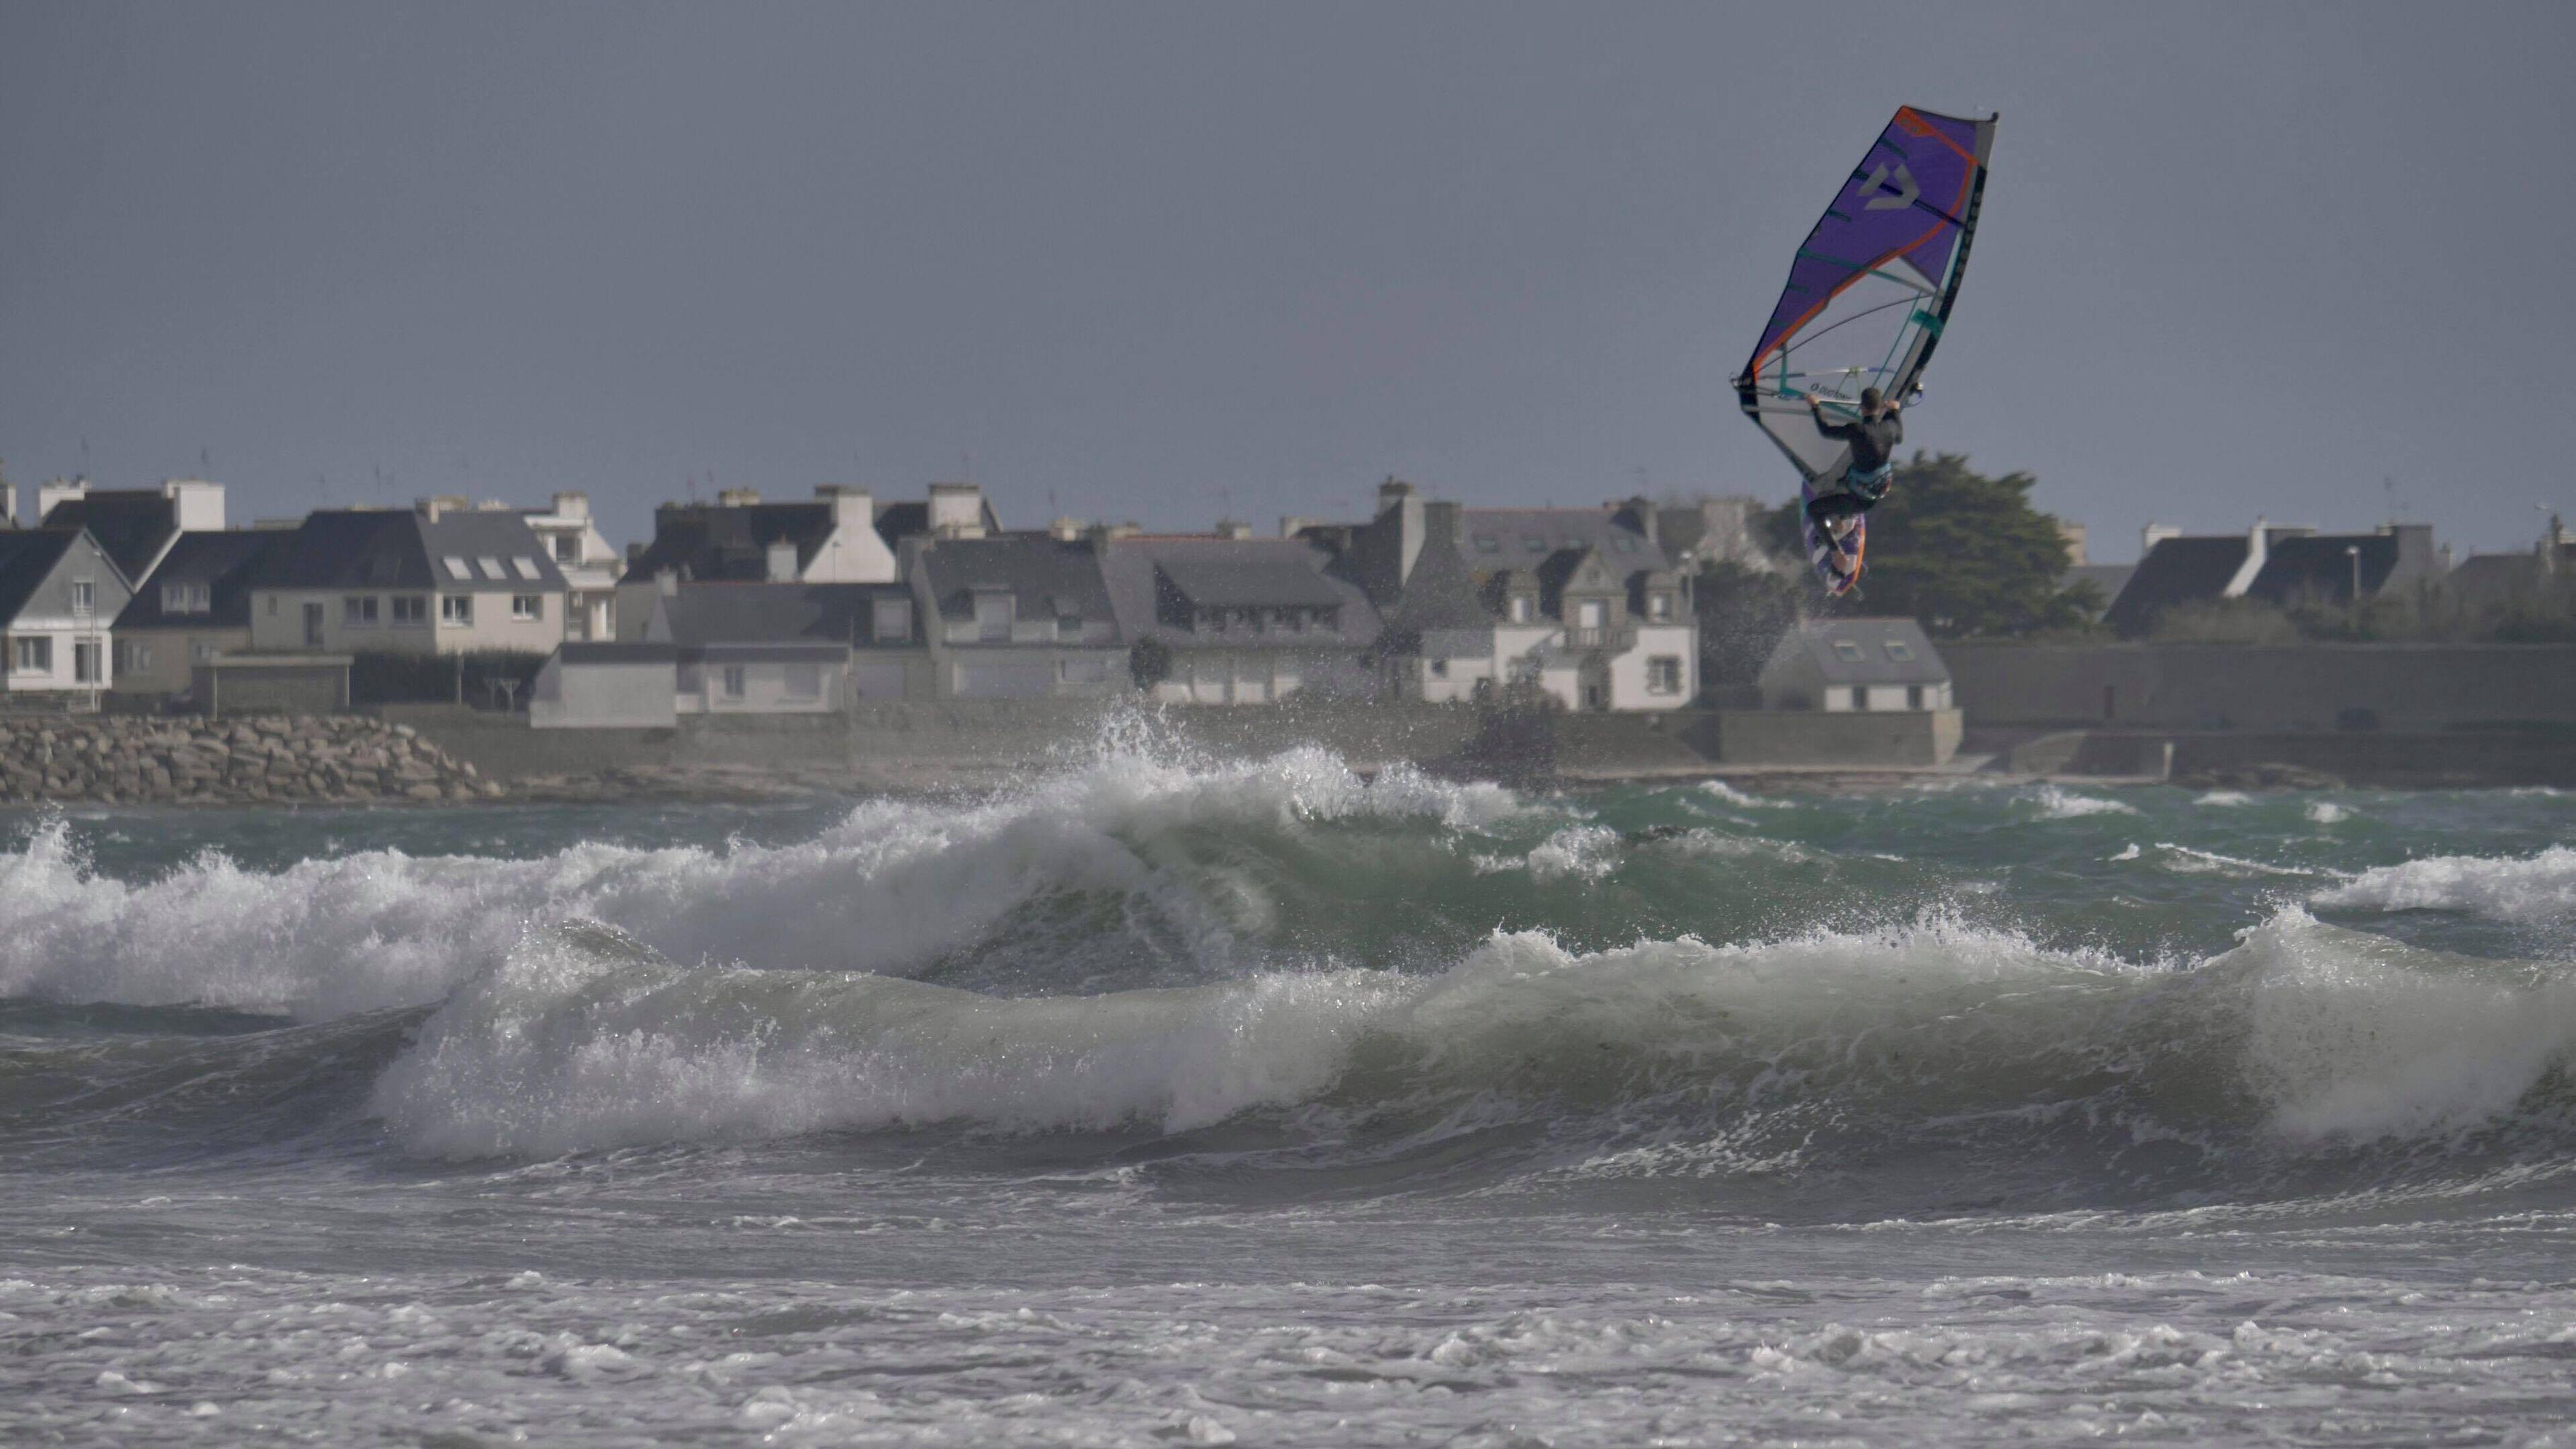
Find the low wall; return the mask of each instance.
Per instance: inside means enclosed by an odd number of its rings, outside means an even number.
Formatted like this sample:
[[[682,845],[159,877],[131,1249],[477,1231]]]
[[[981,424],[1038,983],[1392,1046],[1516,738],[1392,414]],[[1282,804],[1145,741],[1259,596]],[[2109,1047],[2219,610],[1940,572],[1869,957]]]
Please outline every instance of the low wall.
[[[2281,732],[2385,731],[2418,732],[2525,724],[2576,724],[2576,645],[2334,644],[2271,646],[2144,644],[2060,646],[1952,641],[1941,646],[1960,709],[1978,728],[2005,727]]]
[[[1947,763],[1957,751],[1961,735],[1961,713],[1956,710],[1892,712],[1722,711],[1717,716],[1718,759],[1727,766],[1784,766],[1929,768]]]

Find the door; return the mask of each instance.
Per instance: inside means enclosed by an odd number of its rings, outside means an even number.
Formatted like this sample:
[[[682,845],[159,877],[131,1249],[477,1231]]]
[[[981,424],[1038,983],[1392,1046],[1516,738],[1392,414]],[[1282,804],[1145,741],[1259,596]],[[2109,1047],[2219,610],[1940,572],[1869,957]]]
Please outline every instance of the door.
[[[305,603],[303,607],[303,623],[304,643],[307,648],[321,648],[324,642],[323,628],[324,606],[319,603]]]

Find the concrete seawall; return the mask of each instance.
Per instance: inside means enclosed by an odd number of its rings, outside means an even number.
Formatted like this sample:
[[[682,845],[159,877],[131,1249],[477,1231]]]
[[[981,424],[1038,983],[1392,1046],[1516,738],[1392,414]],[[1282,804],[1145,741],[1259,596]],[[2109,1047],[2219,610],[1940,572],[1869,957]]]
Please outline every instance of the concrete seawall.
[[[2576,645],[2322,644],[2283,646],[2124,644],[2062,646],[1952,641],[1940,647],[1953,673],[1955,698],[1972,728],[2140,729],[2277,734],[2380,731],[2418,733],[2507,726],[2576,725]]]

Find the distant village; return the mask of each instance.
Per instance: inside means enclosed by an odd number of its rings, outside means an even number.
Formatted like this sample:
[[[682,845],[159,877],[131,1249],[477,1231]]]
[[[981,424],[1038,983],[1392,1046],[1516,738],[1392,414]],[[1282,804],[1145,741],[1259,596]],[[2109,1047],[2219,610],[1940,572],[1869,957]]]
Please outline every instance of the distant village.
[[[1594,507],[1486,508],[1435,499],[1390,478],[1367,519],[1285,518],[1271,535],[1228,520],[1201,534],[1057,519],[1042,528],[1010,527],[975,483],[933,483],[916,499],[835,484],[777,502],[747,488],[658,507],[650,540],[612,546],[580,493],[555,493],[542,506],[438,496],[407,507],[340,508],[242,526],[228,516],[224,485],[199,479],[110,491],[77,479],[43,483],[22,526],[14,484],[0,490],[0,613],[9,703],[18,711],[326,714],[390,700],[438,699],[523,719],[530,729],[667,730],[692,717],[834,714],[877,703],[1130,697],[1201,706],[1255,706],[1291,699],[1432,704],[1518,699],[1575,714],[1651,714],[1688,708],[1947,718],[1902,752],[1935,764],[1956,747],[1961,689],[1942,651],[1912,620],[1794,616],[1755,643],[1758,669],[1722,681],[1710,668],[1733,624],[1699,594],[1707,570],[1730,568],[1787,582],[1804,577],[1764,548],[1755,499],[1613,500]],[[2099,639],[2141,639],[2237,603],[2344,608],[2436,590],[2455,607],[2509,612],[2576,561],[2556,522],[2532,551],[2454,561],[2422,524],[2340,535],[2258,521],[2242,532],[2200,537],[2151,526],[2136,564],[2092,564],[2081,528],[2067,525],[2067,587],[2085,598]],[[2060,721],[2034,705],[2028,722],[2175,725],[2114,685]]]

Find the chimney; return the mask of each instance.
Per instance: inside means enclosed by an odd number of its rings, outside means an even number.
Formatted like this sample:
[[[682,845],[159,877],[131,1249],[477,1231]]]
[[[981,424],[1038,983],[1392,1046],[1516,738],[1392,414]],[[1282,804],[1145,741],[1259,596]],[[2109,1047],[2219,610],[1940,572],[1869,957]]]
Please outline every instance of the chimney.
[[[781,540],[768,545],[766,551],[766,577],[769,582],[796,582],[799,576],[797,545],[791,541]]]
[[[1070,517],[1058,517],[1049,523],[1048,532],[1051,537],[1062,542],[1075,542],[1084,535],[1085,530],[1080,521]]]
[[[649,546],[639,541],[630,541],[625,548],[625,560],[630,567],[640,562]]]
[[[680,577],[677,570],[666,568],[659,571],[654,577],[654,583],[658,593],[664,597],[676,597],[679,590]]]
[[[935,538],[981,538],[985,536],[983,497],[979,485],[967,482],[933,482],[928,488],[928,519],[930,531]]]
[[[1429,502],[1422,506],[1422,535],[1424,543],[1441,542],[1455,548],[1463,506],[1454,502]]]
[[[732,508],[757,506],[761,501],[761,496],[756,489],[745,487],[722,489],[718,494],[718,506]]]
[[[2141,560],[2153,550],[2158,543],[2166,539],[2179,537],[2183,534],[2180,527],[2150,522],[2141,531]]]
[[[2059,520],[2057,525],[2061,538],[2065,544],[2070,566],[2089,565],[2088,530],[2085,524]]]
[[[436,522],[441,518],[446,508],[446,499],[434,496],[420,498],[415,501],[415,509],[422,517],[431,522]]]
[[[1221,519],[1216,523],[1214,532],[1217,537],[1235,541],[1249,541],[1253,536],[1253,530],[1250,524],[1230,519]]]
[[[551,513],[561,518],[586,520],[591,515],[586,493],[577,491],[558,491],[551,495]]]
[[[830,503],[836,529],[849,535],[873,528],[876,515],[871,492],[867,488],[849,485],[825,484],[816,487],[816,499]]]
[[[89,490],[88,480],[84,476],[69,480],[57,478],[38,486],[35,514],[36,522],[40,527],[45,516],[60,502],[85,498]]]
[[[184,532],[221,532],[226,526],[226,492],[224,484],[194,479],[171,479],[163,482],[162,494],[173,503],[179,529]]]
[[[2267,519],[2259,516],[2249,531],[2246,556],[2239,569],[2222,591],[2222,597],[2231,598],[2243,597],[2268,560],[2268,540],[2271,529]]]
[[[1651,499],[1641,494],[1627,500],[1626,508],[1649,546],[1660,547],[1657,508]]]
[[[1408,578],[1423,544],[1423,503],[1412,485],[1390,476],[1378,488],[1379,522],[1384,523],[1390,514],[1394,515],[1396,554],[1392,562],[1394,571],[1393,586],[1399,589]]]
[[[17,491],[14,483],[0,476],[0,521],[13,528],[18,525]]]

